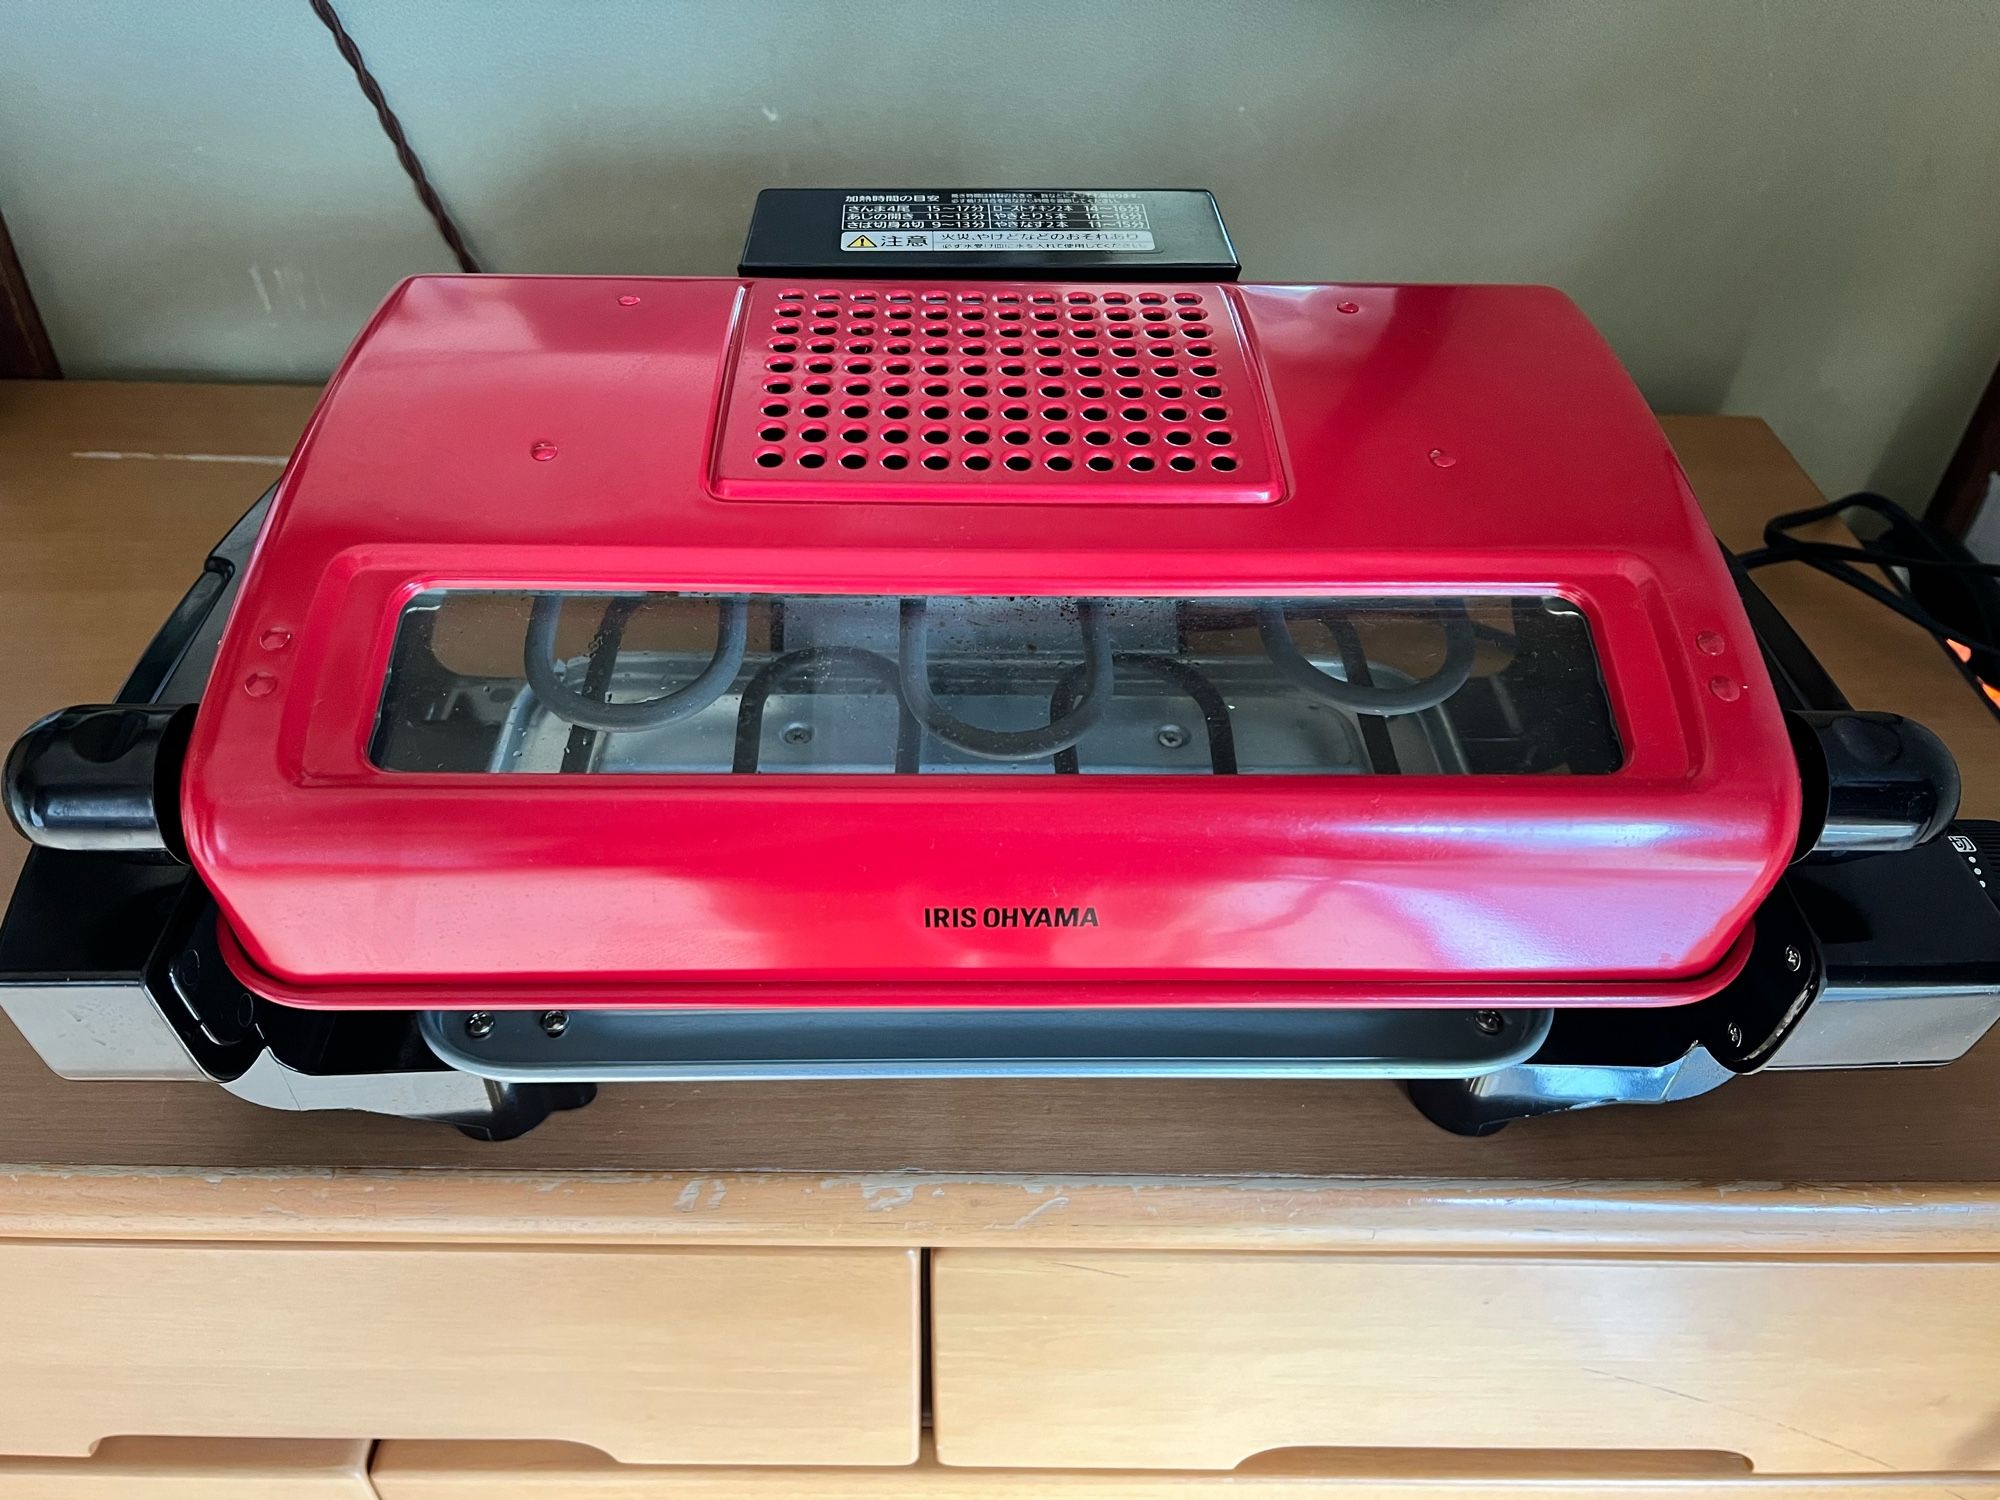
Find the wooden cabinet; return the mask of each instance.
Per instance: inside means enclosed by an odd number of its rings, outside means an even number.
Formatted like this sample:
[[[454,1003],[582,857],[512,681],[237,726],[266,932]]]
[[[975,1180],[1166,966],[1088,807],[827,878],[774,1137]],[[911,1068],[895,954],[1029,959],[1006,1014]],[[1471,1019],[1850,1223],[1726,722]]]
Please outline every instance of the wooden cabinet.
[[[1741,1457],[1765,1475],[2000,1471],[2000,1262],[1992,1259],[1367,1257],[1327,1255],[1034,1252],[944,1250],[933,1257],[934,1407],[937,1454],[946,1465],[1229,1469],[1266,1450],[1306,1445],[1348,1448],[1697,1450]]]
[[[1530,1122],[1477,1142],[1436,1132],[1385,1084],[1024,1079],[611,1087],[589,1108],[504,1145],[349,1114],[258,1112],[214,1088],[60,1081],[1,1023],[0,1212],[0,1500],[541,1500],[1578,1500],[2000,1500],[2000,1037],[1948,1069],[1756,1077],[1686,1104]],[[122,677],[218,538],[277,469],[240,460],[288,451],[314,394],[298,389],[24,382],[0,392],[0,620],[9,641],[0,718],[18,726],[59,703],[95,701]],[[1954,746],[1970,816],[2000,816],[1993,720],[1928,636],[1809,569],[1773,569],[1759,580],[1857,704],[1911,713]],[[1725,545],[1754,547],[1766,516],[1823,498],[1760,422],[1669,418],[1670,433]],[[936,1453],[918,1445],[918,1246],[934,1248]],[[0,831],[0,885],[22,847]],[[229,456],[231,463],[146,462],[147,455]]]
[[[666,1468],[622,1465],[591,1451],[550,1443],[444,1444],[390,1442],[377,1449],[372,1476],[381,1500],[935,1500],[1346,1500],[2000,1500],[2000,1478],[1759,1478],[1734,1465],[1681,1455],[1415,1452],[1288,1450],[1229,1472],[984,1469],[939,1466],[928,1452],[916,1465],[892,1469]]]
[[[370,1446],[367,1442],[114,1439],[87,1458],[0,1458],[0,1500],[372,1500],[376,1493],[368,1476]]]
[[[903,1464],[915,1457],[918,1432],[918,1254],[898,1249],[592,1249],[40,1242],[0,1242],[0,1453],[85,1456],[100,1438],[124,1434],[248,1437],[549,1437],[584,1442],[631,1462],[719,1464]]]

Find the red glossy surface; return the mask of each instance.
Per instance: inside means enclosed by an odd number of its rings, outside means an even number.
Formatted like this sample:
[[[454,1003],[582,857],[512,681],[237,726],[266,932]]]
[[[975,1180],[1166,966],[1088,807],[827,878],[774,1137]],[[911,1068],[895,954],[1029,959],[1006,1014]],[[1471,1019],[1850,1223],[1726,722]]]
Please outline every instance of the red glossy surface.
[[[1263,505],[1096,497],[1080,474],[1070,503],[1012,504],[997,481],[912,504],[864,498],[809,504],[716,497],[721,416],[741,353],[748,285],[736,281],[434,277],[400,287],[343,364],[289,469],[228,629],[192,749],[184,806],[192,855],[225,911],[249,983],[300,1004],[993,1003],[1670,1003],[1712,991],[1740,961],[1745,924],[1790,851],[1800,796],[1779,711],[1721,559],[1662,435],[1614,357],[1566,298],[1537,288],[1202,286],[1249,349],[1285,498]],[[1061,594],[1554,593],[1575,599],[1590,618],[1628,761],[1607,776],[1150,778],[469,776],[382,773],[365,756],[396,611],[419,588],[446,587]],[[1094,906],[1097,927],[925,928],[925,906]],[[289,631],[295,648],[275,657],[257,642]],[[1731,701],[1709,689],[1719,675],[1743,686]]]
[[[714,465],[714,492],[726,498],[884,503],[1008,502],[1265,503],[1281,497],[1265,402],[1230,299],[1213,287],[1168,284],[1126,289],[1055,285],[945,289],[894,285],[815,288],[761,280],[750,284]]]

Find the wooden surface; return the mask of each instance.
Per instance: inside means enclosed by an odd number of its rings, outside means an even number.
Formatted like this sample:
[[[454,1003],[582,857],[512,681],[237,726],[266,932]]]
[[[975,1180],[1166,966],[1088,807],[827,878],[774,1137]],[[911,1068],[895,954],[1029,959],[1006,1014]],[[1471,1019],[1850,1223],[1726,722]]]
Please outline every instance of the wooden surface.
[[[1519,1124],[1486,1141],[1455,1139],[1426,1124],[1390,1085],[1369,1083],[1066,1081],[620,1086],[514,1143],[482,1146],[445,1129],[354,1115],[289,1115],[262,1110],[200,1085],[71,1084],[49,1074],[10,1027],[0,1026],[0,1160],[22,1163],[223,1167],[483,1167],[509,1173],[534,1169],[795,1170],[808,1173],[1249,1174],[1365,1175],[1452,1182],[1588,1179],[1610,1182],[2000,1183],[2000,1138],[1992,1108],[2000,1093],[2000,1040],[1947,1070],[1751,1077],[1705,1098],[1660,1109],[1614,1109]],[[216,539],[277,471],[276,464],[212,461],[280,455],[289,448],[313,398],[302,389],[27,383],[0,386],[0,652],[0,733],[10,733],[44,711],[109,694]],[[1965,769],[1968,810],[2000,816],[2000,729],[1928,639],[1835,584],[1798,569],[1769,574],[1770,589],[1859,704],[1911,712],[1948,737]],[[1818,495],[1761,422],[1697,417],[1667,424],[1724,539],[1745,546],[1768,514],[1813,502]],[[0,876],[12,876],[10,834],[0,840]],[[87,453],[183,455],[92,459]]]
[[[373,1500],[377,1493],[368,1477],[371,1444],[361,1441],[236,1441],[123,1438],[107,1441],[89,1458],[64,1459],[0,1457],[0,1500]]]
[[[1255,1500],[1260,1494],[1290,1500],[2000,1500],[2000,1482],[1987,1475],[1869,1480],[1852,1475],[1798,1479],[1755,1477],[1727,1454],[1603,1453],[1295,1449],[1263,1456],[1238,1469],[1219,1473],[1180,1471],[1031,1471],[953,1467],[938,1464],[928,1450],[920,1463],[898,1469],[674,1469],[620,1465],[588,1450],[546,1443],[447,1444],[389,1442],[378,1447],[371,1473],[381,1500],[1014,1500],[1035,1495],[1067,1500]]]
[[[279,472],[318,395],[312,388],[0,380],[0,621],[0,737],[9,741],[37,717],[70,704],[107,701],[116,692],[144,646],[197,576],[210,548]],[[9,891],[26,845],[0,821],[0,879]]]
[[[946,1250],[932,1256],[933,1440],[945,1465],[1227,1469],[1268,1450],[1290,1447],[1642,1449],[1652,1446],[1740,1455],[1761,1474],[1993,1471],[2000,1468],[2000,1259],[1526,1259]]]
[[[1311,1251],[1371,1254],[1690,1256],[1751,1253],[1782,1256],[2000,1255],[2000,1189],[1970,1184],[1890,1185],[1719,1182],[1707,1183],[1248,1177],[969,1177],[914,1172],[855,1176],[769,1172],[714,1174],[612,1171],[227,1170],[43,1167],[0,1171],[0,1241],[176,1241],[439,1245],[963,1247]]]
[[[915,1458],[918,1428],[918,1254],[913,1250],[771,1249],[591,1250],[41,1243],[0,1241],[0,1452],[83,1456],[105,1436],[317,1437],[554,1438],[583,1442],[630,1462],[901,1465]]]

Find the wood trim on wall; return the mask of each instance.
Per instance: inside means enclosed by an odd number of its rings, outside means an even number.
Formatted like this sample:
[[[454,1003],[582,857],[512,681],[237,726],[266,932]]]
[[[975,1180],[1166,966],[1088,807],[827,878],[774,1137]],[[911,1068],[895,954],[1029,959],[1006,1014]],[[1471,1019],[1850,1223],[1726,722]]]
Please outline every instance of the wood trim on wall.
[[[0,379],[60,379],[62,371],[29,287],[4,220],[0,216]]]
[[[1961,536],[1967,531],[1988,491],[1991,475],[2000,469],[2000,367],[1996,369],[1973,414],[1959,446],[1944,473],[1929,510],[1929,519],[1953,534]]]

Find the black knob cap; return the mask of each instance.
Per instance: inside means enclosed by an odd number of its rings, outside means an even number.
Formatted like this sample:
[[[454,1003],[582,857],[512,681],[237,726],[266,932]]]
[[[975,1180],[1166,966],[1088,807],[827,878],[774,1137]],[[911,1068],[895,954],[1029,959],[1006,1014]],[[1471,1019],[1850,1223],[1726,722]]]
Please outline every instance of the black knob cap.
[[[1798,852],[1817,855],[1896,851],[1915,847],[1939,835],[1956,814],[1960,796],[1960,774],[1951,753],[1937,736],[1915,721],[1896,715],[1845,710],[1797,712],[1787,715],[1805,792]]]
[[[5,766],[4,798],[9,818],[27,839],[42,846],[78,851],[169,854],[184,860],[179,797],[181,768],[194,721],[195,705],[132,704],[73,707],[48,716],[30,727],[13,746]]]

